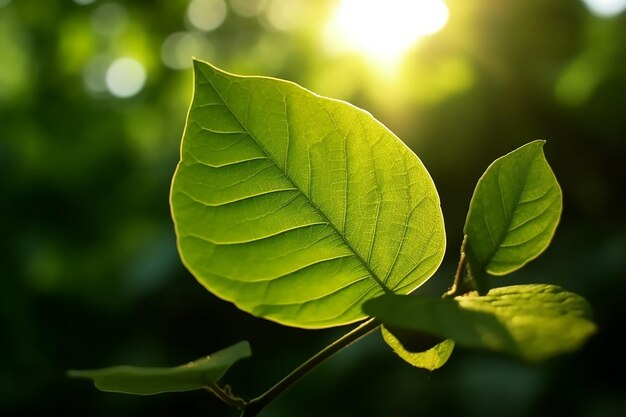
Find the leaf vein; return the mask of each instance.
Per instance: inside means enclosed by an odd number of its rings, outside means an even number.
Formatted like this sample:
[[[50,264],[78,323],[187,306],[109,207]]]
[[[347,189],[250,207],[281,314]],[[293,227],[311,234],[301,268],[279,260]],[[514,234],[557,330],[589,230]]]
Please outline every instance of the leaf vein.
[[[388,293],[392,291],[383,283],[377,275],[366,262],[359,253],[333,223],[329,219],[327,215],[320,208],[311,198],[302,192],[302,191],[285,172],[283,172],[284,176],[300,191],[300,193],[306,196],[308,201],[319,213],[324,219],[327,224],[335,230],[337,234],[341,237],[344,243],[355,255],[362,265],[376,282],[382,287],[384,291]],[[279,168],[274,156],[270,154],[242,123],[238,118],[238,117],[221,94],[211,79],[207,79],[216,93],[234,117],[238,120],[240,125],[245,131],[241,133],[246,133],[255,141],[257,145],[274,163]]]
[[[230,161],[225,163],[219,164],[211,164],[201,160],[197,159],[191,152],[187,154],[196,162],[192,163],[187,163],[188,167],[195,164],[199,164],[211,168],[223,168],[241,164],[247,162],[261,160],[267,160],[270,158],[260,156],[234,161]]]
[[[231,200],[223,202],[217,203],[209,203],[198,198],[193,196],[189,193],[180,189],[175,192],[177,194],[183,194],[188,198],[195,202],[203,205],[207,207],[218,207],[225,206],[230,204],[242,202],[271,194],[276,193],[292,191],[298,191],[294,188],[287,188],[283,189],[268,190],[261,192],[257,194],[249,195],[241,197]]]
[[[324,222],[313,222],[311,223],[303,224],[288,228],[266,235],[249,239],[237,241],[215,241],[203,236],[197,234],[189,233],[181,234],[181,238],[188,238],[188,237],[197,239],[202,240],[214,245],[221,246],[237,245],[256,242],[275,237],[286,233],[305,228],[320,225],[329,225]]]
[[[529,218],[523,221],[519,224],[515,226],[510,228],[508,231],[510,233],[516,230],[517,230],[525,225],[538,219],[545,214],[549,212],[549,210],[553,207],[556,202],[558,202],[558,199],[554,199],[549,205],[540,212]],[[539,200],[535,200],[533,201],[537,201]]]

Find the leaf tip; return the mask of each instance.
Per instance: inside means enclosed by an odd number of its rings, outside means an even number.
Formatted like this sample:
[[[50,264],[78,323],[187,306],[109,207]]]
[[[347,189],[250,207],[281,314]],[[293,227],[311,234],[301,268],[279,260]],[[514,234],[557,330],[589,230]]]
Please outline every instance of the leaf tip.
[[[192,58],[192,63],[194,72],[196,72],[200,71],[202,67],[206,67],[207,66],[211,67],[211,65],[207,62],[197,58],[195,56],[193,57]]]
[[[66,377],[71,378],[81,378],[85,377],[84,375],[84,371],[76,370],[67,370],[65,373]]]
[[[242,341],[241,341],[235,345],[236,348],[240,350],[242,359],[243,358],[248,358],[252,356],[252,353],[250,343],[246,340]]]
[[[215,73],[226,73],[225,71],[208,62],[198,58],[192,57],[193,66],[193,70],[194,74],[201,74],[204,76],[210,76]]]

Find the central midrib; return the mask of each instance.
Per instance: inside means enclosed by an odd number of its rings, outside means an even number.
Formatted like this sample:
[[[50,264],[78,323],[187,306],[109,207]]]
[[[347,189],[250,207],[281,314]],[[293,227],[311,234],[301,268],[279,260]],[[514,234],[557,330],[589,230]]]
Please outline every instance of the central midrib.
[[[532,159],[525,168],[525,173],[523,181],[518,192],[517,193],[514,204],[513,209],[507,219],[506,210],[503,204],[503,210],[505,217],[505,225],[504,232],[498,237],[498,241],[494,248],[491,252],[486,261],[485,265],[489,264],[500,249],[500,245],[504,242],[510,227],[515,216],[516,208],[518,204],[529,176],[530,166],[534,160],[535,156],[534,155]],[[502,188],[499,181],[500,175],[500,171],[503,165],[499,165],[496,180],[497,185],[501,195],[501,200],[503,197],[502,192]]]
[[[341,239],[371,276],[378,283],[385,293],[393,293],[383,282],[371,268],[361,255],[352,245],[328,217],[321,209],[289,176],[286,172],[277,162],[273,155],[269,153],[242,122],[229,105],[212,81],[203,73],[222,102],[244,130],[247,134],[272,162],[283,174],[286,179],[296,188],[299,193],[305,197],[308,202],[323,218]],[[284,117],[288,118],[286,112]],[[285,105],[287,106],[285,97]]]

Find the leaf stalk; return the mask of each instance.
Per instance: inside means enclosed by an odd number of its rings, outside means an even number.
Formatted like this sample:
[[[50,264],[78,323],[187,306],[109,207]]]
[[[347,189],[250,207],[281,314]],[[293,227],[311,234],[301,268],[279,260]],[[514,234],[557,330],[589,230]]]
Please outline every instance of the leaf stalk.
[[[241,417],[255,417],[269,404],[310,371],[319,365],[328,358],[357,341],[379,327],[380,323],[377,319],[370,319],[338,339],[307,360],[260,396],[245,403]]]

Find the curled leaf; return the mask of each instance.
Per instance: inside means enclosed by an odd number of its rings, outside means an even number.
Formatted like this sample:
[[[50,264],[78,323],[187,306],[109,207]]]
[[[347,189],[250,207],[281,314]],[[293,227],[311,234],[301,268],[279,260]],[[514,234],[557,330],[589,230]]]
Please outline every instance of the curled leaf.
[[[449,299],[419,296],[384,295],[364,304],[364,311],[378,318],[383,324],[454,340],[457,345],[500,352],[531,361],[537,361],[578,349],[596,330],[595,324],[590,320],[591,310],[584,298],[553,285],[536,284],[513,286],[493,289],[485,296],[468,295]]]
[[[385,341],[394,351],[398,356],[413,366],[433,371],[439,368],[445,364],[449,358],[454,348],[454,342],[450,339],[441,340],[441,338],[424,335],[423,333],[396,328],[392,331],[385,326],[381,326],[381,332]]]

